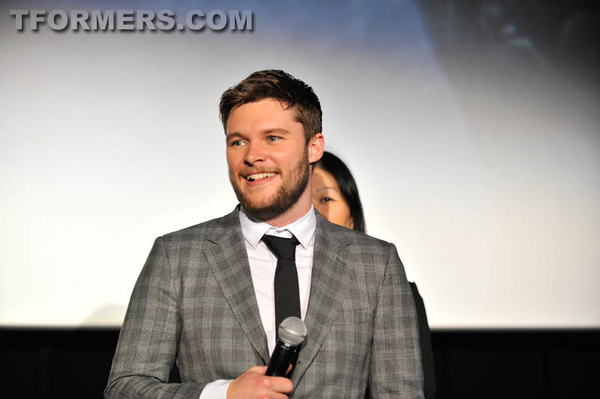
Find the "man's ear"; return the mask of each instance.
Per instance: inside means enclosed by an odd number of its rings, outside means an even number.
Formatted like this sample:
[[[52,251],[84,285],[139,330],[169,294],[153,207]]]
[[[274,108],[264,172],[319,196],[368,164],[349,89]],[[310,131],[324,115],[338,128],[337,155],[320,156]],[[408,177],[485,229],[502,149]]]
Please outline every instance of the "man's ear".
[[[308,159],[310,164],[314,163],[321,159],[324,151],[325,142],[322,133],[317,133],[309,139],[307,146],[308,150]]]

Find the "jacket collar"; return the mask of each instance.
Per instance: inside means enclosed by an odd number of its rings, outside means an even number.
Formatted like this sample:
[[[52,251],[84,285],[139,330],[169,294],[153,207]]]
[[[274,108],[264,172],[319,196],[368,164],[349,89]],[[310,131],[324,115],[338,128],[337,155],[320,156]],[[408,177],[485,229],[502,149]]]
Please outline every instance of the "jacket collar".
[[[315,210],[316,225],[310,296],[305,322],[308,331],[307,338],[299,355],[298,362],[292,375],[292,381],[297,385],[318,352],[335,320],[351,278],[351,267],[346,248],[351,243],[346,234],[340,234],[341,228],[326,221]],[[250,342],[264,362],[268,364],[269,356],[266,337],[261,321],[251,276],[249,264],[239,217],[239,206],[230,214],[215,221],[207,240],[213,244],[205,248],[205,254],[225,298]]]

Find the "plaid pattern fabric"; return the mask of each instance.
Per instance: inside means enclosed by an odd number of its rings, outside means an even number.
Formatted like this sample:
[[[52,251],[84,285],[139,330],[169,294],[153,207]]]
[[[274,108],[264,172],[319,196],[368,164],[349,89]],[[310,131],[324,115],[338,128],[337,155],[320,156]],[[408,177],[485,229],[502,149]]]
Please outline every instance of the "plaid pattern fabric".
[[[266,336],[260,320],[237,210],[227,216],[160,237],[156,241],[135,286],[122,329],[105,393],[106,398],[198,398],[205,384],[218,379],[234,379],[253,365],[267,365],[269,358]],[[308,339],[301,351],[291,377],[295,388],[291,398],[363,398],[369,383],[373,398],[422,398],[423,381],[416,316],[413,298],[401,262],[393,245],[327,222],[317,214],[317,223],[310,297],[305,322],[308,329]],[[176,360],[183,384],[168,384],[169,373]]]

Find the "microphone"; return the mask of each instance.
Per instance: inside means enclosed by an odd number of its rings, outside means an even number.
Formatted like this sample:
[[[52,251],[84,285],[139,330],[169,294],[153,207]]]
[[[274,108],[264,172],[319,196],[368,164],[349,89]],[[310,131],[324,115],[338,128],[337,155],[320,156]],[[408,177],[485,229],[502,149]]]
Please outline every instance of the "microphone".
[[[278,328],[278,334],[279,338],[277,342],[269,363],[266,373],[267,376],[285,376],[290,365],[300,349],[300,345],[304,342],[307,332],[306,326],[300,318],[294,317],[289,317],[282,321]]]

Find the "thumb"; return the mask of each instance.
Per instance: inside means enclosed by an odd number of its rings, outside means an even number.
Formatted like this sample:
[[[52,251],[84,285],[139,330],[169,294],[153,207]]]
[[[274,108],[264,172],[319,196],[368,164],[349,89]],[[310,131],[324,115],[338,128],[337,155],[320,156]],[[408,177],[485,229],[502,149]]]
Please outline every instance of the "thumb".
[[[248,371],[254,372],[265,375],[267,368],[267,366],[252,366]]]

